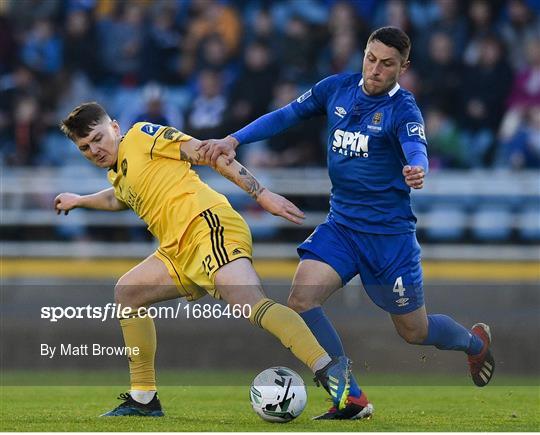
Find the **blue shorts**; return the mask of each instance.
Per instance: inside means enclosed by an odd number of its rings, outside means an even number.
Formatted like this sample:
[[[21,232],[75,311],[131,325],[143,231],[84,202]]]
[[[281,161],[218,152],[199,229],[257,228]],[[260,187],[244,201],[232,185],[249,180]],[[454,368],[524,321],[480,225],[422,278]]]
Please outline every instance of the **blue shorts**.
[[[392,314],[404,314],[415,310],[424,305],[423,282],[421,263],[421,251],[414,232],[394,235],[372,234],[362,233],[341,225],[329,217],[327,221],[317,227],[310,237],[299,246],[297,250],[301,260],[311,259],[324,262],[331,266],[340,276],[344,285],[359,273],[365,290],[373,302],[384,310]]]

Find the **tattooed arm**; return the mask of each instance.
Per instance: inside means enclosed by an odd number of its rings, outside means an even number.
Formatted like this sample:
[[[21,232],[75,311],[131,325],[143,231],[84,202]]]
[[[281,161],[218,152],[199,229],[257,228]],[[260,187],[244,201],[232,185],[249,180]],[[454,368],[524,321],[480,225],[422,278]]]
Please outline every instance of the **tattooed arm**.
[[[186,161],[194,165],[207,165],[210,163],[204,160],[203,154],[196,150],[197,147],[200,142],[199,140],[193,138],[188,141],[182,142],[180,144],[180,160]]]
[[[213,168],[220,174],[244,190],[266,210],[273,215],[280,216],[296,224],[302,224],[304,217],[304,213],[300,210],[291,202],[285,198],[270,191],[261,185],[255,177],[242,165],[238,161],[234,160],[229,165],[227,160],[224,156],[220,156],[217,160],[216,164]],[[196,150],[200,140],[193,139],[181,143],[180,150],[180,159],[196,165],[208,165],[210,162],[203,160],[203,154]]]

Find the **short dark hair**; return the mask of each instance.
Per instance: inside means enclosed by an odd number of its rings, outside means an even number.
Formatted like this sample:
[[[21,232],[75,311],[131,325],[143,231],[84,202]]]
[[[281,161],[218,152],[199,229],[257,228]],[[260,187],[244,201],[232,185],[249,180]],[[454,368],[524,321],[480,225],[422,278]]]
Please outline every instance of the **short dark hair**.
[[[396,48],[404,60],[407,60],[411,49],[411,42],[409,36],[402,30],[396,27],[390,26],[383,27],[376,30],[369,36],[367,44],[374,40],[377,40],[388,46]]]
[[[60,130],[69,138],[74,141],[78,138],[83,138],[89,135],[92,128],[109,115],[102,106],[96,102],[88,102],[80,105],[73,109],[64,120],[60,123]]]

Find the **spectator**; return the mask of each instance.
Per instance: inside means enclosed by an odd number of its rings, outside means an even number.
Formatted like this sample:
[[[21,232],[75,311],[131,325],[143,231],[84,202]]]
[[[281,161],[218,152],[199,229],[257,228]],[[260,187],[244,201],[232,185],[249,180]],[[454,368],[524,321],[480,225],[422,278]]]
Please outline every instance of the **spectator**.
[[[268,46],[271,52],[272,58],[276,58],[279,47],[279,39],[274,21],[269,8],[260,8],[255,11],[252,19],[248,23],[246,38],[248,45],[254,41],[259,41]]]
[[[21,48],[21,57],[24,63],[34,71],[41,74],[50,75],[58,72],[62,66],[62,52],[63,48],[62,40],[55,34],[54,25],[49,19],[39,19],[34,24],[31,31],[26,36]]]
[[[530,39],[526,46],[526,66],[517,74],[513,83],[512,90],[508,102],[509,109],[528,107],[540,104],[540,39]]]
[[[242,72],[238,76],[232,91],[230,101],[231,99],[228,130],[233,131],[257,118],[265,113],[272,99],[272,90],[276,81],[278,71],[273,61],[269,47],[264,43],[259,41],[255,41],[246,46],[244,57],[244,67]]]
[[[0,14],[0,75],[10,72],[13,69],[16,58],[17,48],[13,27],[8,17]]]
[[[307,22],[302,19],[298,16],[293,16],[286,24],[285,31],[280,42],[280,50],[281,56],[279,60],[282,67],[283,75],[297,82],[304,83],[311,83],[316,82],[318,77],[313,66],[316,62],[316,57],[318,48],[314,39],[310,31],[310,27]]]
[[[483,39],[480,46],[480,55],[478,67],[468,67],[465,73],[466,79],[460,89],[462,114],[461,119],[461,124],[465,131],[465,141],[469,156],[469,160],[472,167],[481,167],[487,163],[488,152],[492,147],[494,139],[494,132],[499,124],[503,114],[504,101],[506,100],[512,78],[512,72],[510,67],[506,62],[503,56],[503,45],[494,35]]]
[[[507,102],[508,108],[501,123],[499,131],[499,137],[502,142],[506,142],[515,135],[517,127],[521,126],[523,114],[530,108],[534,106],[540,105],[540,39],[531,39],[526,46],[526,65],[515,77],[512,86],[511,92]]]
[[[454,49],[453,40],[446,32],[437,32],[432,34],[429,43],[429,50],[426,57],[419,59],[418,64],[419,72],[422,77],[422,85],[423,93],[421,97],[424,101],[430,105],[440,107],[451,116],[455,118],[462,112],[459,106],[459,92],[463,83],[463,67],[459,59],[454,56]]]
[[[20,32],[25,33],[38,21],[44,20],[56,23],[61,10],[61,0],[49,0],[45,1],[41,0],[26,0],[22,1],[18,0],[12,0],[9,2],[10,20],[14,27],[16,32]]]
[[[482,39],[493,33],[494,29],[493,20],[493,13],[491,3],[486,0],[475,0],[470,3],[468,11],[469,25],[469,29],[468,42],[465,48],[463,59],[466,65],[475,65],[478,63],[481,53]]]
[[[5,161],[6,155],[14,153],[14,145],[13,134],[15,122],[14,116],[17,103],[24,95],[32,95],[40,99],[42,87],[39,84],[35,76],[29,68],[22,64],[14,68],[13,72],[0,76],[0,144],[2,144],[2,153]]]
[[[65,11],[69,14],[75,11],[85,11],[89,14],[95,8],[99,0],[65,0]]]
[[[330,42],[330,46],[323,51],[318,62],[318,71],[320,76],[328,76],[334,74],[346,72],[351,73],[356,73],[361,71],[363,59],[363,53],[359,48],[357,44],[358,39],[351,29],[346,31],[341,31],[333,35]]]
[[[455,122],[446,114],[438,108],[431,108],[426,111],[425,117],[427,137],[429,144],[429,165],[431,171],[439,169],[458,168],[465,168],[468,166],[467,155],[459,130]]]
[[[506,5],[508,19],[501,24],[501,34],[506,46],[514,70],[519,71],[526,67],[526,52],[525,48],[531,39],[540,39],[540,18],[534,14],[528,6],[525,0],[508,0]]]
[[[399,82],[400,86],[414,94],[417,102],[420,107],[429,106],[425,101],[423,89],[423,77],[420,77],[417,70],[411,65],[400,77]]]
[[[434,31],[447,34],[452,39],[453,57],[457,58],[461,57],[466,45],[467,39],[467,25],[466,20],[461,12],[461,3],[457,0],[435,0],[437,11],[435,20],[428,27],[427,25],[419,38],[418,48],[417,52],[424,53],[428,51],[429,42]]]
[[[212,35],[218,35],[224,42],[226,58],[235,55],[240,45],[241,30],[241,23],[237,13],[232,7],[221,3],[215,0],[192,0],[191,5],[191,16],[188,22],[188,30],[183,48],[190,53],[196,53],[203,40]]]
[[[198,92],[188,113],[187,124],[186,130],[189,134],[199,138],[222,137],[226,132],[224,124],[227,106],[227,101],[224,92],[224,86],[222,77],[219,72],[211,70],[204,70],[199,74],[198,81]]]
[[[110,84],[128,86],[134,86],[139,83],[141,67],[143,62],[142,51],[144,39],[143,8],[137,3],[123,3],[119,2],[114,4],[115,8],[111,17],[106,17],[98,22],[98,30],[101,37],[101,61],[105,68],[108,76],[106,81]]]
[[[151,81],[157,81],[163,83],[170,83],[174,82],[176,71],[176,65],[180,54],[179,49],[181,41],[181,35],[179,30],[175,24],[175,9],[171,3],[168,3],[153,12],[144,48],[145,58],[143,65],[145,79]]]
[[[285,0],[278,2],[272,2],[272,12],[273,18],[280,31],[284,31],[287,24],[294,16],[311,25],[316,26],[323,26],[327,20],[328,12],[328,8],[325,1],[317,0],[304,0],[300,1],[296,0]]]
[[[68,68],[64,68],[48,81],[46,86],[42,88],[40,101],[43,120],[48,127],[56,131],[60,122],[65,116],[65,109],[70,107],[73,101],[90,101],[97,98],[95,90],[87,75],[79,71],[74,71]]]
[[[28,96],[22,96],[16,101],[13,115],[14,120],[8,144],[6,160],[9,165],[18,166],[32,166],[38,159],[40,151],[40,144],[43,137],[44,130],[44,126],[41,120],[39,105],[38,101],[35,97],[27,95]]]
[[[142,107],[135,107],[133,111],[128,108],[122,116],[121,125],[130,126],[137,122],[145,121],[160,125],[164,125],[173,126],[181,131],[184,128],[182,116],[179,110],[173,105],[167,102],[165,97],[163,88],[156,83],[152,82],[146,85],[142,91]]]
[[[540,104],[529,108],[525,111],[524,121],[519,127],[512,137],[502,144],[501,152],[498,159],[498,166],[509,167],[513,169],[540,169]]]
[[[220,72],[226,90],[229,89],[237,76],[238,72],[237,66],[231,59],[227,51],[225,42],[221,36],[217,34],[208,37],[202,42],[198,56],[198,61],[195,73],[197,73],[202,70],[209,69]]]
[[[97,82],[102,75],[102,70],[98,53],[100,51],[94,24],[90,13],[81,9],[75,9],[66,16],[64,43],[65,43],[64,58],[65,66],[73,72],[81,73],[88,76],[93,82]]]
[[[0,111],[6,113],[13,111],[17,98],[22,95],[33,95],[41,98],[41,89],[34,73],[28,67],[23,64],[20,64],[10,73],[0,76]]]
[[[486,136],[476,136],[480,131],[489,132],[488,150],[493,146],[495,134],[499,130],[498,140],[506,143],[526,121],[522,118],[531,106],[540,104],[540,22],[531,0],[410,0],[361,0],[311,0],[307,1],[229,0],[128,0],[121,2],[106,0],[8,0],[0,15],[0,137],[7,143],[11,140],[16,106],[29,93],[37,98],[42,125],[50,126],[59,110],[73,99],[103,97],[120,114],[125,106],[130,109],[121,116],[145,115],[154,119],[185,109],[193,92],[214,110],[210,115],[198,110],[204,125],[209,119],[219,119],[218,124],[245,123],[268,107],[276,81],[279,77],[292,88],[312,85],[326,75],[361,69],[363,45],[369,31],[368,24],[378,20],[404,28],[416,34],[415,51],[411,55],[414,67],[401,77],[400,85],[415,91],[419,105],[434,110],[435,125],[457,125],[466,129],[465,139],[474,142],[474,149],[483,149]],[[499,29],[513,67],[519,72],[514,80],[504,121],[500,122],[500,96],[507,90],[508,71],[503,66],[488,66],[484,59],[490,55],[483,52],[484,41]],[[144,107],[138,96],[139,87],[148,82],[157,83],[164,94],[174,99],[178,110],[159,98]],[[216,71],[220,89],[213,98],[202,94],[202,83],[211,82],[206,72],[201,80],[198,74],[207,70]],[[440,159],[442,166],[462,165],[446,157]],[[492,79],[488,70],[499,71],[500,77]],[[225,101],[225,109],[216,111],[220,101]],[[466,71],[461,63],[464,57],[468,62]],[[484,158],[490,156],[489,151],[483,151]],[[483,157],[475,165],[485,164]]]
[[[268,142],[268,154],[259,161],[259,166],[276,167],[320,166],[324,164],[324,152],[321,143],[321,119],[313,118],[302,125],[293,127],[282,133],[269,139]],[[274,89],[274,98],[271,108],[273,110],[286,105],[297,97],[299,93],[299,87],[295,83],[288,81],[281,81]]]
[[[345,1],[338,1],[331,7],[330,14],[328,21],[328,31],[332,36],[342,32],[353,32],[359,40],[359,44],[364,44],[369,35],[369,30],[367,26],[358,14],[352,3]]]
[[[413,41],[415,38],[415,32],[411,22],[407,6],[407,2],[403,0],[389,0],[386,2],[380,2],[381,8],[374,21],[373,27],[392,26],[397,27],[405,31]]]
[[[424,34],[427,29],[432,30],[434,22],[439,19],[441,11],[437,3],[432,1],[418,0],[409,0],[409,11],[412,24],[416,30]]]

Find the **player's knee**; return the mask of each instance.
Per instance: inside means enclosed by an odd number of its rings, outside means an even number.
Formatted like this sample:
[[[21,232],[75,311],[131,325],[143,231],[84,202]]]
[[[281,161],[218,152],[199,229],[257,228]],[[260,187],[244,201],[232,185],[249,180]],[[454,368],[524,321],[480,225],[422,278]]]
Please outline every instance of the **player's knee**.
[[[114,300],[116,304],[123,304],[126,298],[126,287],[124,286],[119,282],[115,285],[114,290]]]
[[[293,288],[293,290],[289,296],[288,301],[288,306],[295,311],[301,313],[309,310],[313,308],[318,305],[314,300],[306,294],[300,292],[296,292]]]
[[[421,328],[398,328],[397,331],[400,336],[409,344],[422,344],[427,337],[427,329]]]
[[[132,307],[137,308],[140,306],[140,302],[138,299],[137,290],[137,286],[131,285],[121,279],[120,279],[115,286],[114,291],[114,299],[116,304],[119,304],[125,307]]]

